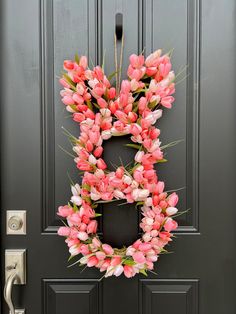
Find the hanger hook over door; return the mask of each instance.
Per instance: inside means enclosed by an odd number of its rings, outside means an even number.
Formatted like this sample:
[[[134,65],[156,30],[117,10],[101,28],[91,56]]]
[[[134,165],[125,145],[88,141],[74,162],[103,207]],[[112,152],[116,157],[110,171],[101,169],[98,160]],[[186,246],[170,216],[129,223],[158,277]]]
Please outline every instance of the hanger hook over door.
[[[121,40],[123,33],[123,17],[122,13],[117,13],[115,17],[115,21],[116,19],[115,23],[116,27],[115,28],[115,32],[117,40]]]

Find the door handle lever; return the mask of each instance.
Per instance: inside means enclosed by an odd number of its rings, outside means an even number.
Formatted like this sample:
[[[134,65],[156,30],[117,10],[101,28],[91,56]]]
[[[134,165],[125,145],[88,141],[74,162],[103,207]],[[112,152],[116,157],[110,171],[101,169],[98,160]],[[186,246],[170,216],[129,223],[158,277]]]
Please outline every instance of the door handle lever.
[[[12,297],[12,292],[13,286],[14,284],[18,284],[22,285],[26,283],[26,251],[25,249],[23,249],[18,250],[5,250],[5,279],[4,294],[4,298],[9,308],[10,312],[10,314],[24,314],[26,310],[22,309],[15,309],[13,304]]]
[[[12,300],[12,289],[14,282],[17,278],[17,276],[18,276],[16,271],[13,271],[9,276],[6,281],[4,288],[4,298],[9,308],[10,312],[10,314],[15,314],[15,311],[14,306]]]

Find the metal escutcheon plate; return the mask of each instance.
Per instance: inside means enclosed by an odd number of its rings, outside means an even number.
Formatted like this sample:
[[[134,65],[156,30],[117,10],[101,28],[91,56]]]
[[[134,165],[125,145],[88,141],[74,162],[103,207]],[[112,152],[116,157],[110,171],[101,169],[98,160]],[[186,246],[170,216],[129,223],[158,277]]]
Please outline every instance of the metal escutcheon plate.
[[[7,210],[6,213],[6,234],[9,235],[26,235],[26,210]]]
[[[9,250],[5,250],[5,275],[6,281],[12,271],[17,270],[17,281],[14,282],[14,284],[18,284],[23,285],[21,284],[26,284],[26,250],[24,249],[15,249],[17,250],[11,249],[7,249]]]

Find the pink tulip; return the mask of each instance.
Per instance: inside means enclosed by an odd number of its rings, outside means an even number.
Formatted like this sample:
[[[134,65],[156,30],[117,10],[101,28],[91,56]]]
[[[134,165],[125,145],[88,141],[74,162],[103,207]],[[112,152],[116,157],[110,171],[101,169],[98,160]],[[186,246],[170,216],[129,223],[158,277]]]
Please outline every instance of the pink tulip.
[[[160,149],[160,148],[157,149],[153,151],[152,150],[152,148],[149,149],[152,151],[152,154],[152,155],[155,160],[162,160],[163,158],[163,153]]]
[[[156,192],[159,194],[163,192],[165,186],[164,182],[160,181],[159,181],[156,186]]]
[[[98,168],[103,170],[107,168],[107,166],[103,159],[99,158],[97,161],[97,166]]]
[[[87,266],[90,267],[96,266],[97,265],[99,261],[96,256],[92,256],[88,258]]]
[[[117,277],[121,275],[123,273],[124,269],[122,265],[117,265],[114,270],[113,274]]]
[[[175,193],[171,193],[173,194],[169,195],[168,199],[168,203],[171,207],[175,207],[178,202],[178,195]]]
[[[147,98],[143,97],[142,96],[139,100],[138,105],[139,110],[141,113],[146,109],[147,105]]]
[[[130,81],[126,80],[123,80],[121,84],[121,93],[125,93],[125,94],[129,93],[131,88]]]
[[[147,232],[143,234],[143,237],[142,237],[145,242],[149,242],[150,241],[152,237],[150,233],[148,232]]]
[[[78,104],[82,105],[84,102],[84,98],[80,95],[78,93],[74,93],[72,97],[74,101]]]
[[[123,178],[124,172],[124,167],[118,167],[115,173],[115,176],[120,179]]]
[[[87,109],[85,113],[84,113],[87,119],[88,118],[94,120],[95,118],[95,114],[93,113],[94,112],[89,109]]]
[[[101,108],[107,108],[108,104],[103,98],[98,98],[97,100],[98,104],[100,107]]]
[[[133,258],[136,263],[141,264],[145,263],[146,259],[143,253],[138,251],[139,252],[137,252],[133,254]]]
[[[160,64],[159,68],[159,72],[162,77],[166,77],[170,71],[171,69],[171,64],[172,63],[168,62],[165,64]]]
[[[137,68],[142,67],[144,63],[144,56],[142,55],[136,56],[138,55],[133,54],[129,57],[130,63],[133,66],[131,67]]]
[[[103,251],[108,255],[112,255],[114,252],[113,248],[109,245],[107,244],[103,244],[102,247]]]
[[[66,88],[70,88],[70,86],[64,78],[61,78],[59,81],[61,85],[62,85]]]
[[[81,244],[80,246],[80,250],[81,254],[86,255],[90,254],[90,249],[89,251],[88,245],[84,244]]]
[[[79,65],[85,70],[87,67],[87,62],[88,64],[87,60],[87,57],[85,56],[81,56],[80,58]]]
[[[130,246],[129,246],[126,251],[126,255],[129,256],[131,256],[135,253],[136,249],[134,247]]]
[[[66,105],[73,105],[74,103],[74,101],[72,97],[70,96],[65,96],[62,98],[62,102]]]
[[[88,152],[92,152],[93,151],[93,147],[94,147],[92,142],[91,142],[89,139],[86,143],[85,147]]]
[[[82,198],[79,196],[72,196],[71,198],[71,202],[77,205],[78,206],[80,206],[82,203]]]
[[[175,221],[171,218],[167,218],[166,223],[165,221],[164,227],[165,231],[170,232],[176,229],[177,229],[178,225],[176,221]]]
[[[150,190],[144,189],[134,189],[132,193],[132,195],[135,201],[141,201],[145,200],[146,196],[147,198],[150,192],[148,191]]]
[[[57,214],[62,217],[67,217],[73,214],[74,212],[72,208],[70,206],[66,205],[64,206],[59,206],[58,211],[58,213]]]
[[[81,122],[85,120],[85,118],[84,114],[80,113],[74,113],[73,116],[73,120],[80,123]]]
[[[93,153],[95,157],[100,157],[101,156],[103,151],[103,147],[101,146],[100,146],[96,148]]]
[[[88,225],[87,228],[87,232],[88,234],[92,233],[96,233],[97,229],[97,221],[96,220],[92,220]]]
[[[166,210],[166,214],[169,216],[175,215],[178,211],[178,209],[174,207],[168,207]]]
[[[125,197],[124,193],[122,191],[118,190],[114,190],[113,194],[115,198],[120,199],[124,199]]]
[[[136,123],[135,123],[131,125],[130,129],[130,133],[134,135],[135,136],[136,136],[142,132],[142,130],[141,126]]]
[[[69,250],[69,253],[72,255],[70,256],[74,256],[80,254],[80,248],[76,245],[72,246],[71,246]]]
[[[161,49],[157,50],[148,56],[145,61],[145,65],[148,67],[156,67],[158,64],[159,59],[161,55],[161,50],[159,50]]]
[[[158,109],[159,110],[156,110],[152,112],[149,113],[145,118],[145,120],[149,122],[151,126],[152,125],[155,124],[157,120],[157,119],[161,118],[162,114],[162,110]]]
[[[134,272],[132,266],[126,265],[124,267],[124,275],[128,278],[129,278],[133,277],[135,273]]]
[[[139,250],[143,252],[149,251],[152,247],[153,246],[149,243],[141,243],[139,246]]]
[[[95,248],[100,248],[101,244],[100,240],[95,237],[94,237],[92,241],[92,245],[93,244]]]
[[[134,158],[136,162],[141,163],[143,157],[145,153],[143,152],[145,151],[138,151],[135,156],[135,158]]]
[[[128,120],[131,122],[135,122],[137,120],[138,116],[135,112],[128,112]]]
[[[77,164],[77,168],[78,168],[83,171],[88,171],[92,170],[92,168],[90,164],[88,162],[84,161],[80,160],[82,161],[78,161]]]
[[[148,76],[152,76],[156,74],[157,72],[157,68],[155,67],[150,67],[146,69],[146,73]]]
[[[97,253],[96,251],[96,256],[99,261],[104,260],[106,258],[106,254],[104,252],[98,251]]]
[[[172,106],[172,104],[174,101],[175,100],[174,97],[170,96],[165,96],[167,97],[163,97],[161,100],[161,102],[162,106],[163,106],[170,109]]]
[[[100,272],[102,272],[106,270],[107,270],[107,269],[110,265],[110,260],[111,259],[107,258],[102,262],[100,269]]]
[[[139,183],[143,182],[144,178],[142,172],[143,171],[139,171],[136,169],[133,174],[134,179]],[[135,195],[133,194],[132,194],[133,196]]]
[[[65,60],[64,63],[64,69],[68,71],[70,71],[74,69],[74,62],[70,60]]]
[[[116,256],[112,258],[111,261],[111,266],[116,266],[120,264],[122,260],[120,256]]]
[[[57,232],[59,234],[57,235],[64,236],[68,237],[69,236],[71,231],[69,227],[60,227]]]
[[[88,234],[85,232],[84,231],[80,231],[79,233],[78,231],[78,238],[83,241],[86,241],[88,238]]]
[[[128,68],[127,75],[128,75],[130,79],[136,79],[134,80],[138,81],[143,77],[145,73],[145,69],[144,67],[141,69],[137,69],[133,68],[130,64]]]
[[[108,98],[111,99],[115,98],[116,94],[116,89],[113,87],[109,89],[108,94]]]

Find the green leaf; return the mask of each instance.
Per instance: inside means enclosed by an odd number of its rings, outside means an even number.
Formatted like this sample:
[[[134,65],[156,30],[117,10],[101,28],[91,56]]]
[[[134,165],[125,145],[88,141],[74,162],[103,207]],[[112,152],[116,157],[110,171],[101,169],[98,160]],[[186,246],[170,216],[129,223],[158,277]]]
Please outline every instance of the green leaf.
[[[76,185],[75,184],[72,179],[68,171],[67,170],[67,175],[71,185],[72,186]]]
[[[64,73],[63,76],[64,78],[67,82],[72,88],[72,89],[76,90],[75,85],[76,87],[76,83],[74,83],[71,79],[68,74]]]
[[[68,105],[75,111],[77,111],[77,109],[76,105]]]
[[[72,260],[75,256],[76,255],[70,255],[69,259],[68,257],[68,262]]]
[[[75,60],[77,64],[79,64],[80,60],[78,53],[76,53],[75,56]]]
[[[133,173],[137,168],[141,166],[142,165],[138,163],[138,164],[131,169],[131,173]]]
[[[96,104],[98,103],[94,103],[93,101],[93,105],[98,109],[100,109],[100,107]]]
[[[103,215],[100,213],[95,213],[95,217],[99,217]]]
[[[69,227],[68,226],[61,218],[60,220],[63,224],[65,227]]]
[[[130,260],[125,260],[124,259],[123,264],[130,266],[132,266],[136,264],[134,261]]]
[[[82,187],[82,189],[84,189],[88,191],[90,191],[90,187],[91,189],[90,185],[86,184],[83,184]]]
[[[184,214],[190,211],[191,208],[188,209],[184,211],[180,211],[176,214],[172,216],[171,217],[171,218],[175,218]]]
[[[139,273],[141,273],[146,276],[148,276],[146,270],[145,269],[141,269],[140,271],[139,269]]]
[[[73,208],[74,212],[77,212],[79,210],[76,204],[73,203]]]
[[[70,153],[62,147],[63,146],[58,145],[59,148],[68,155],[74,159],[76,156]]]
[[[105,61],[106,51],[104,50],[103,58],[102,65],[102,70],[104,70],[105,65]]]
[[[108,80],[110,81],[115,75],[119,73],[119,71],[116,71],[112,73],[108,76]]]
[[[157,273],[151,270],[148,270],[149,272],[154,274],[157,275],[159,275]]]
[[[154,109],[157,105],[157,101],[153,101],[155,102],[151,102],[148,106],[150,109]]]
[[[134,144],[125,144],[125,146],[133,148],[140,150],[142,149],[142,145]]]
[[[84,200],[88,203],[90,203],[91,200],[90,197],[86,196],[83,196],[83,200]]]
[[[139,111],[138,110],[138,102],[137,101],[133,103],[133,107],[132,111],[135,112]]]
[[[73,138],[74,140],[78,142],[78,139],[66,129],[66,128],[62,126],[61,128],[62,128],[65,133],[69,138]]]
[[[163,160],[159,160],[155,163],[164,163],[168,161],[167,159],[161,159]]]
[[[144,202],[140,201],[136,203],[136,206],[139,206],[144,205]]]
[[[167,148],[172,147],[184,141],[184,139],[179,139],[181,140],[177,140],[169,143],[161,147],[160,148],[160,149],[164,149]]]
[[[88,99],[87,102],[86,101],[88,108],[92,111],[93,111],[93,107],[92,104]]]
[[[109,203],[121,200],[119,199],[113,199],[111,200],[104,200],[96,201],[97,204],[102,203]]]

